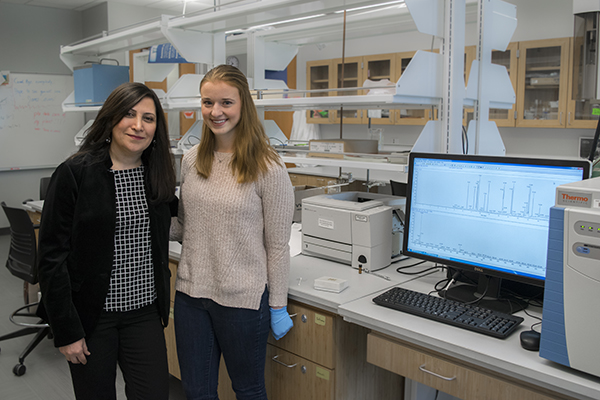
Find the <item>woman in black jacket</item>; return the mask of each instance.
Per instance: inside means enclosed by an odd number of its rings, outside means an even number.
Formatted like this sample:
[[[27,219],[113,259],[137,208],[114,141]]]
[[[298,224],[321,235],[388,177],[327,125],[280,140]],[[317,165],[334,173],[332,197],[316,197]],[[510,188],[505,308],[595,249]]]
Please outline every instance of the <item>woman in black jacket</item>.
[[[43,299],[37,313],[49,322],[53,332],[55,345],[69,362],[75,394],[78,399],[116,399],[115,381],[118,363],[123,373],[128,399],[168,399],[168,370],[163,328],[168,323],[170,302],[169,293],[168,242],[170,219],[176,210],[175,175],[164,113],[159,100],[154,91],[140,83],[126,83],[114,90],[101,108],[79,151],[60,165],[53,174],[44,204],[39,237],[39,279]]]

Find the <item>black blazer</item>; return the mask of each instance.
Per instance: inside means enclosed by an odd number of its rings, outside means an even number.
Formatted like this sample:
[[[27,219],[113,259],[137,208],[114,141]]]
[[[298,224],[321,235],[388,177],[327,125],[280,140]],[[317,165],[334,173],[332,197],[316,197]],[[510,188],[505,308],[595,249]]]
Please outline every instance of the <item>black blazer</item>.
[[[91,163],[86,156],[82,162],[66,161],[59,165],[53,174],[44,203],[39,234],[39,281],[43,299],[36,313],[50,323],[56,347],[68,345],[90,334],[96,326],[108,292],[113,263],[116,222],[116,193],[113,174],[109,171],[113,163],[108,155],[102,163]],[[170,218],[172,214],[169,203],[153,204],[148,203],[152,252],[158,308],[164,326],[168,325],[170,300],[170,271],[168,266]]]

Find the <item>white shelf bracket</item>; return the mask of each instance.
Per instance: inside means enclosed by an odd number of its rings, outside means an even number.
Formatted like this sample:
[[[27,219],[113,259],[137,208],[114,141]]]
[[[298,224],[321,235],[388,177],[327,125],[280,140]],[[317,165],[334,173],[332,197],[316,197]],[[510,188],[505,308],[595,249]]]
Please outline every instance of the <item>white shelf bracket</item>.
[[[161,31],[166,38],[188,62],[215,65],[225,63],[225,51],[226,41],[224,32],[212,34],[195,31],[169,27],[168,24],[168,18],[163,18],[163,23],[161,27]]]
[[[462,113],[466,92],[463,72],[464,68],[465,16],[466,9],[464,0],[406,0],[406,4],[417,27],[420,32],[443,38],[441,57],[442,57],[442,71],[438,73],[439,81],[435,80],[441,93],[441,103],[439,109],[439,123],[429,124],[422,131],[423,139],[417,142],[422,151],[439,151],[447,153],[462,153]]]
[[[405,0],[406,5],[415,23],[419,32],[431,35],[437,37],[444,37],[444,0]]]
[[[72,71],[74,71],[74,67],[82,65],[87,61],[95,61],[99,62],[101,58],[97,57],[88,56],[69,54],[60,54],[60,58],[67,67]]]
[[[167,92],[164,104],[166,110],[195,110],[201,108],[200,83],[204,75],[194,74],[184,74],[179,78]]]
[[[505,51],[516,28],[517,23],[516,14],[516,6],[500,0],[479,0],[478,9],[478,23],[479,39],[477,57],[470,71],[475,72],[473,76],[469,75],[469,84],[467,88],[468,98],[476,91],[477,95],[475,105],[475,119],[469,123],[467,134],[469,141],[469,154],[505,155],[506,150],[496,125],[493,121],[489,121],[489,107],[510,109],[515,102],[515,94],[507,71],[505,67],[493,64],[491,60],[492,50]]]
[[[436,53],[424,51],[417,51],[405,70],[396,84],[396,96],[402,97],[431,98],[441,99],[443,95],[441,78],[443,69],[443,60],[441,55]]]
[[[288,89],[286,83],[280,80],[265,79],[265,70],[284,70],[291,61],[298,51],[297,47],[273,42],[267,42],[255,32],[249,32],[247,35],[247,52],[248,56],[247,65],[247,77],[252,78],[253,86],[251,89],[267,89],[284,90]]]

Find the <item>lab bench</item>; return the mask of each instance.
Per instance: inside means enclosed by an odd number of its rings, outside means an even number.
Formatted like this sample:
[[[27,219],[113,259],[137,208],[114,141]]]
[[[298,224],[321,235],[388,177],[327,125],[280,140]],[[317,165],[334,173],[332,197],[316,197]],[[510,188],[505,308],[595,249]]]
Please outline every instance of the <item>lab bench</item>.
[[[294,328],[281,340],[269,339],[266,374],[267,386],[271,400],[296,398],[309,399],[408,399],[404,394],[405,378],[422,383],[463,399],[525,399],[529,400],[564,399],[600,399],[600,378],[540,358],[537,352],[530,352],[520,347],[519,334],[537,321],[522,311],[516,314],[526,319],[517,331],[504,340],[491,337],[375,305],[371,299],[395,285],[426,293],[432,290],[435,283],[446,276],[440,271],[412,276],[398,274],[396,263],[377,272],[380,276],[358,272],[350,266],[299,254],[299,230],[293,229],[290,243],[292,254],[289,281],[289,311],[293,316]],[[339,294],[313,289],[314,279],[329,276],[347,280],[350,286]],[[171,257],[175,263],[179,258],[179,244],[172,244]],[[220,398],[229,399],[222,391],[231,385],[220,382]],[[533,308],[527,313],[540,317],[542,310]]]

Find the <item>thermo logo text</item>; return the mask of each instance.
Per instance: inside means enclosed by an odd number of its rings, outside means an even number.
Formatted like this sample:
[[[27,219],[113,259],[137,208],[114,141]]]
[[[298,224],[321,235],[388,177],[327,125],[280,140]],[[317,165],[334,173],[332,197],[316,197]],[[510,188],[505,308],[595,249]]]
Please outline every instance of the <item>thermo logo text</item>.
[[[564,201],[577,202],[587,203],[589,199],[587,198],[589,197],[576,196],[572,196],[566,193],[562,193],[562,198]]]

